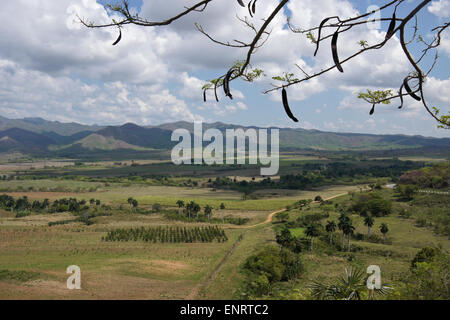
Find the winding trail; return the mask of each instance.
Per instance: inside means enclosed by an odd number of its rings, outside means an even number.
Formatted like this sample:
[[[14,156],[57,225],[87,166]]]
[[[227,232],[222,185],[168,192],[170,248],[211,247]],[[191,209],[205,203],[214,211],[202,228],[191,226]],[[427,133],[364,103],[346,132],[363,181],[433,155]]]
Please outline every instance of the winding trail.
[[[245,233],[245,231],[233,245],[231,249],[227,252],[225,256],[208,276],[205,281],[194,287],[190,293],[186,298],[186,300],[195,300],[200,292],[208,287],[209,285],[214,279],[222,267],[227,261],[231,255],[235,250],[238,246],[242,240]],[[253,225],[247,226],[236,226],[225,228],[228,229],[249,229],[266,224],[268,224],[272,222],[274,216],[278,213],[286,211],[286,209],[280,209],[269,214],[265,221]],[[348,194],[349,193],[343,193],[327,198],[323,200],[326,201]],[[315,201],[311,203],[319,203]]]

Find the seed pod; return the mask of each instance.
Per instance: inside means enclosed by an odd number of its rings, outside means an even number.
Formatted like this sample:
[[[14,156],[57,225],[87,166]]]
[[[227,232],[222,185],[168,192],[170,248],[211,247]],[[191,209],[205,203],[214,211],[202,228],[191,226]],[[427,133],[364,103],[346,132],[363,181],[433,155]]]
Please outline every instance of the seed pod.
[[[217,86],[218,82],[217,80],[214,84],[214,91],[216,102],[220,102],[219,101],[217,93]]]
[[[256,4],[257,0],[254,0],[252,7],[252,11],[254,15],[256,12]]]
[[[371,109],[369,114],[372,115],[374,114],[375,108],[375,104],[373,104],[373,107]]]
[[[289,117],[290,118],[295,122],[299,122],[299,121],[292,113],[289,106],[288,102],[287,93],[284,87],[283,86],[282,93],[282,99],[284,108],[286,113]]]
[[[394,32],[396,24],[396,15],[394,11],[392,18],[392,19],[388,28],[388,30],[385,39],[386,40],[390,39],[394,34]]]
[[[119,35],[117,39],[112,45],[114,46],[118,44],[121,40],[122,36],[121,30],[119,27]]]
[[[399,109],[401,109],[402,108],[404,103],[403,96],[403,89],[404,85],[402,84],[400,88],[399,93],[401,104],[398,108]]]
[[[321,36],[321,32],[323,27],[328,20],[330,20],[330,18],[325,18],[320,24],[318,33],[318,37],[316,45],[316,49],[314,53],[314,55],[315,57],[319,49],[319,45]]]
[[[203,98],[204,102],[207,102],[206,93],[206,88],[203,92]]]
[[[237,0],[237,1],[239,4],[240,5],[243,7],[245,7],[245,5],[242,0]]]
[[[418,101],[421,101],[421,98],[416,95],[411,89],[408,83],[408,78],[407,76],[404,80],[403,85],[409,95],[414,99]]]
[[[251,5],[252,1],[251,0],[248,4],[248,10],[251,17],[253,18],[252,10],[251,9]]]
[[[233,98],[230,91],[229,84],[230,79],[234,71],[234,69],[230,69],[226,75],[224,79],[223,84],[225,95],[229,97],[230,99],[234,99]]]
[[[343,73],[344,72],[339,60],[337,48],[337,42],[339,33],[336,31],[333,36],[332,39],[332,49],[333,59],[338,70]]]

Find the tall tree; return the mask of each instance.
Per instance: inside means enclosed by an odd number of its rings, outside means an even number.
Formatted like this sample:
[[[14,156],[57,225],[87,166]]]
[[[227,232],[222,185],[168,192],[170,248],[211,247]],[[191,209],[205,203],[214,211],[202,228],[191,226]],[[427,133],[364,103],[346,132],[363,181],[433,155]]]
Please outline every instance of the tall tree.
[[[176,203],[179,209],[178,212],[179,215],[181,215],[181,213],[185,205],[184,201],[180,200],[179,199]]]
[[[205,215],[209,218],[207,219],[210,220],[212,212],[212,206],[211,208],[208,204],[204,209],[204,211]]]
[[[333,242],[333,234],[335,231],[337,226],[335,222],[333,221],[327,221],[326,228],[326,230],[329,234],[329,238],[330,246]]]
[[[309,237],[311,238],[311,243],[310,250],[313,251],[313,242],[314,238],[318,236],[319,234],[318,226],[315,224],[309,224],[306,229],[305,234]]]
[[[375,220],[372,216],[373,215],[368,214],[365,218],[364,220],[364,224],[368,227],[368,237],[370,237],[371,228],[374,224]]]
[[[196,215],[196,219],[198,222],[199,217],[199,213],[201,209],[201,207],[199,206],[200,205],[194,202],[192,208],[193,213],[197,214]]]
[[[380,227],[380,230],[383,235],[383,242],[387,241],[386,240],[386,234],[388,233],[389,229],[387,224],[386,223],[382,223]]]
[[[351,249],[350,245],[351,237],[351,236],[354,232],[355,228],[352,224],[351,220],[350,220],[346,222],[343,227],[343,231],[347,237],[348,241],[348,250],[350,253]]]
[[[339,230],[343,231],[342,232],[342,250],[344,250],[345,244],[345,233],[344,229],[345,225],[349,223],[350,219],[345,213],[341,213],[340,217],[337,219],[339,220],[338,225]]]

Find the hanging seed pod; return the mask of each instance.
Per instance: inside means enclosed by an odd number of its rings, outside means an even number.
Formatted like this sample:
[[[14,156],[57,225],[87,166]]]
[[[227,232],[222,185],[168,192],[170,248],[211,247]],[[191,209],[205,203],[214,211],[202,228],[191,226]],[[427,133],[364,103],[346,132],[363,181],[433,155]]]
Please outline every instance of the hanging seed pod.
[[[404,80],[403,85],[409,95],[414,99],[418,101],[421,101],[421,98],[416,95],[411,89],[408,83],[408,78],[407,76]]]
[[[206,94],[206,90],[207,89],[203,90],[203,98],[204,102],[207,102]]]
[[[282,93],[282,100],[284,108],[286,113],[289,117],[290,118],[295,122],[299,122],[299,121],[292,113],[289,106],[288,102],[287,93],[284,87],[283,86]]]
[[[256,4],[257,0],[254,0],[252,7],[252,11],[254,15],[256,12]]]
[[[253,18],[253,16],[251,6],[252,2],[251,0],[248,4],[248,10],[251,17]]]
[[[114,46],[116,45],[121,41],[122,35],[121,29],[119,27],[119,35],[117,39],[112,45]]]
[[[399,109],[401,109],[402,108],[404,103],[403,94],[403,86],[404,88],[403,83],[400,88],[399,93],[401,104],[398,108]]]
[[[343,73],[344,72],[339,60],[337,47],[338,35],[339,35],[338,31],[336,31],[333,36],[332,39],[332,49],[333,59],[336,66],[339,71]]]
[[[233,99],[233,96],[231,94],[229,84],[230,79],[234,71],[234,69],[230,69],[226,75],[224,79],[223,84],[225,95],[229,97],[231,99]]]
[[[372,115],[374,114],[375,109],[375,105],[374,103],[371,109],[369,114]]]
[[[396,15],[394,11],[392,18],[392,19],[388,28],[387,34],[386,35],[385,40],[389,40],[394,34],[395,29],[396,25]]]
[[[245,7],[245,5],[242,0],[237,0],[237,1],[239,4],[240,5],[243,7]]]
[[[214,84],[214,91],[216,102],[219,102],[217,91],[217,86],[218,82],[217,80]]]
[[[320,24],[318,32],[318,37],[316,45],[316,49],[314,53],[314,55],[315,57],[319,49],[320,40],[321,36],[322,29],[325,24],[329,19],[330,21],[330,18],[325,18]]]

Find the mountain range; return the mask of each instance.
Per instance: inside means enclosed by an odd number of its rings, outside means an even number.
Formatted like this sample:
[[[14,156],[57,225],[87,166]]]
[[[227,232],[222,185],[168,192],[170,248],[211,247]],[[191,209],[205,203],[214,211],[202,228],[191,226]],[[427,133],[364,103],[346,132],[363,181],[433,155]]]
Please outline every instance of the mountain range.
[[[72,154],[105,151],[121,151],[132,150],[136,151],[165,150],[171,149],[176,143],[171,141],[172,130],[183,128],[193,133],[193,124],[184,121],[145,127],[130,123],[119,126],[92,126],[75,123],[64,123],[56,121],[48,121],[41,118],[9,119],[0,116],[0,152],[8,152],[17,151],[27,154],[50,154],[64,151],[65,154]],[[280,128],[280,150],[284,151],[307,150],[330,151],[360,151],[414,149],[419,150],[450,150],[450,138],[432,138],[420,136],[392,135],[382,135],[347,133],[324,132],[316,130],[308,130],[296,128]],[[250,128],[258,129],[258,127],[247,127],[217,122],[209,124],[203,124],[203,130],[210,128],[216,128],[223,132],[227,129]]]

